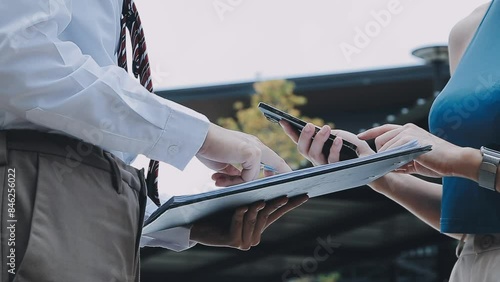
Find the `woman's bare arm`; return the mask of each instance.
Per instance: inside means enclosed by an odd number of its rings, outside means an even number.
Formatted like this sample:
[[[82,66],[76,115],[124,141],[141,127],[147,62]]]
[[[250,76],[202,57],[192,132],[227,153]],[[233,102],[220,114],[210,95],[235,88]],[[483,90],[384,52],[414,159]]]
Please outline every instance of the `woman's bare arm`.
[[[490,2],[480,6],[475,10],[468,16],[456,24],[450,32],[449,41],[450,70],[452,76],[455,71],[457,66],[471,41],[475,34],[491,3]]]

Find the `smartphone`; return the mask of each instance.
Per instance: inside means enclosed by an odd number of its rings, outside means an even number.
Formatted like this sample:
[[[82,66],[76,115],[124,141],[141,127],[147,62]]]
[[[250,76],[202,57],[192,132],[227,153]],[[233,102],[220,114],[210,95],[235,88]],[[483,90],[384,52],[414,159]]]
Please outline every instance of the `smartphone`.
[[[258,106],[259,109],[264,115],[268,120],[274,123],[279,123],[279,121],[284,120],[290,124],[300,133],[307,123],[306,122],[295,117],[282,111],[267,104],[261,102]],[[359,156],[356,154],[357,146],[347,141],[343,140],[343,145],[340,152],[340,160],[344,160],[356,158]],[[331,133],[329,139],[325,143],[322,150],[323,155],[328,158],[331,147],[336,136]],[[321,129],[316,126],[316,133]]]

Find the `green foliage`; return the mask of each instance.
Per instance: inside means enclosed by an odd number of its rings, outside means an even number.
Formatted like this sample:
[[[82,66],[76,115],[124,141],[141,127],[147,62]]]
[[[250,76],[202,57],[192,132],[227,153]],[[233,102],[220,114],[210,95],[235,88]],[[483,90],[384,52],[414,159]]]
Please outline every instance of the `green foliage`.
[[[284,80],[274,80],[272,81],[259,82],[254,84],[254,89],[256,93],[252,95],[250,105],[246,108],[244,103],[239,101],[234,104],[234,108],[236,111],[236,118],[228,117],[219,119],[218,122],[222,127],[247,133],[257,136],[265,144],[276,152],[294,169],[304,166],[307,162],[298,152],[295,145],[283,131],[279,125],[269,122],[263,115],[257,107],[260,101],[274,106],[292,115],[300,118],[306,121],[319,125],[323,125],[324,121],[319,118],[310,118],[302,116],[300,112],[296,107],[304,105],[308,102],[305,97],[294,94],[295,83]]]

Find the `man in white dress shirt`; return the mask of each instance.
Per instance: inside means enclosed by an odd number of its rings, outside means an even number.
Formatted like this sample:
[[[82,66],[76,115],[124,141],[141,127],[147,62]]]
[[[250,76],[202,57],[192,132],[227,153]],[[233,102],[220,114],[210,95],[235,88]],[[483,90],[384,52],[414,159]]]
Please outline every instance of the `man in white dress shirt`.
[[[210,168],[229,174],[216,179],[219,185],[229,185],[251,180],[258,176],[261,162],[271,165],[281,173],[291,170],[283,160],[253,136],[224,129],[209,122],[205,116],[172,102],[151,94],[117,64],[117,51],[120,33],[120,19],[123,0],[89,0],[83,1],[61,0],[18,0],[0,2],[0,149],[0,170],[1,266],[0,281],[139,281],[138,246],[142,244],[167,247],[179,251],[198,243],[214,246],[227,246],[246,250],[257,244],[264,229],[283,214],[304,202],[308,197],[293,199],[282,198],[268,203],[258,203],[237,209],[225,228],[215,225],[208,218],[188,227],[175,228],[141,239],[141,229],[146,201],[143,173],[127,165],[139,154],[168,163],[182,170],[194,155]],[[238,171],[230,164],[241,164],[242,170]]]

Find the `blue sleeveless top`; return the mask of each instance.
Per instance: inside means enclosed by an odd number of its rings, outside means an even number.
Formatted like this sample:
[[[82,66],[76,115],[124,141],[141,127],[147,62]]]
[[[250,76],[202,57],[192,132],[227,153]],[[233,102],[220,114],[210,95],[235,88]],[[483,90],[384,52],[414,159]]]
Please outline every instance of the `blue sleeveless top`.
[[[500,1],[493,1],[457,68],[455,73],[443,91],[436,99],[431,109],[429,117],[429,126],[432,133],[450,142],[463,147],[470,147],[478,149],[482,146],[499,149],[500,141]],[[453,177],[444,177],[443,182],[443,193],[441,213],[441,232],[446,233],[474,234],[489,233],[500,233],[500,193],[495,192],[479,187],[476,182],[461,178]]]

